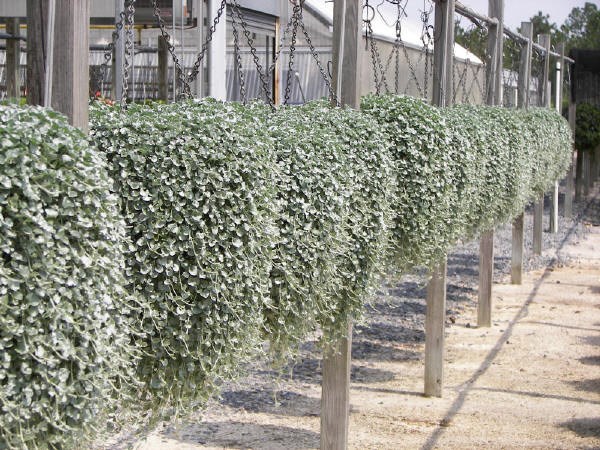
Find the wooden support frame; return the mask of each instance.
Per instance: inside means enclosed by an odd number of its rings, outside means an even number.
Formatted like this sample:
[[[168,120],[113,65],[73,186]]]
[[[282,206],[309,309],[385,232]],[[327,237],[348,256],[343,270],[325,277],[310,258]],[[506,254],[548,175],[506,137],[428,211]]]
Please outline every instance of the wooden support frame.
[[[488,89],[486,101],[487,105],[502,105],[503,101],[502,82],[503,60],[503,30],[504,0],[489,0],[489,16],[496,20],[497,24],[490,24],[488,28],[488,43],[487,48],[488,60],[486,77]],[[494,229],[484,231],[480,239],[478,304],[477,321],[478,327],[491,327],[492,295],[494,256]]]
[[[573,201],[575,193],[575,185],[574,172],[576,152],[573,144],[572,162],[568,170],[567,177],[567,182],[565,195],[564,212],[564,216],[569,219],[573,217]],[[575,135],[576,119],[576,105],[570,93],[569,95],[569,102],[568,117],[573,136]]]
[[[426,337],[425,352],[424,395],[429,396],[442,397],[443,387],[444,333],[445,328],[446,298],[446,280],[447,260],[445,256],[442,261],[438,262],[432,269],[431,276],[427,289],[427,304],[425,328]],[[434,54],[433,93],[433,103],[438,106],[443,107],[450,105],[453,82],[453,74],[454,20],[455,4],[454,0],[435,0],[435,35],[439,37],[435,43]]]
[[[168,49],[168,44],[166,40],[163,36],[159,36],[158,39],[158,99],[167,102],[169,99],[168,91],[169,83],[168,85],[169,62],[170,55]]]
[[[539,44],[545,49],[544,58],[544,65],[543,67],[540,85],[538,88],[539,97],[541,100],[539,106],[546,107],[550,107],[550,97],[548,87],[550,55],[550,46],[551,44],[550,35],[546,34],[542,34],[538,36]],[[543,250],[542,246],[543,238],[543,219],[544,197],[543,193],[534,205],[533,249],[535,255],[541,255]],[[555,184],[555,189],[557,192],[557,187]]]
[[[565,43],[559,43],[556,49],[561,56],[556,63],[555,94],[555,108],[558,113],[561,114],[563,95],[564,71],[565,60],[564,62]],[[559,224],[558,220],[559,198],[559,184],[557,180],[554,186],[551,204],[550,221],[550,232],[554,234],[558,232],[558,228]]]
[[[87,132],[89,125],[88,120],[89,84],[89,63],[88,59],[89,45],[89,32],[90,0],[56,0],[56,30],[60,30],[61,40],[55,40],[54,51],[54,61],[52,91],[52,107],[68,117],[71,124]]]
[[[27,10],[27,25],[28,29],[27,38],[27,103],[30,105],[42,105],[44,101],[45,73],[45,59],[46,37],[43,30],[47,29],[46,25],[48,12],[48,6],[47,2],[36,0],[27,0],[26,6]]]
[[[330,352],[324,355],[321,404],[320,445],[321,450],[343,450],[347,449],[349,422],[349,399],[352,335],[352,325],[350,317],[347,330],[347,336],[339,341],[337,347]],[[358,109],[360,105],[360,61],[359,54],[360,50],[362,17],[362,0],[335,0],[334,6],[333,73],[333,82],[339,101],[344,105]]]
[[[529,105],[531,70],[532,46],[532,41],[533,27],[531,22],[521,22],[521,29],[526,38],[522,43],[519,70],[517,97],[517,107],[523,109],[527,109]],[[512,226],[512,246],[511,269],[511,284],[522,284],[524,244],[524,213],[522,213],[514,219]]]
[[[20,60],[21,58],[20,39],[10,39],[6,41],[6,78],[7,98],[20,98]],[[18,18],[6,18],[6,32],[14,36],[20,36],[20,22]]]

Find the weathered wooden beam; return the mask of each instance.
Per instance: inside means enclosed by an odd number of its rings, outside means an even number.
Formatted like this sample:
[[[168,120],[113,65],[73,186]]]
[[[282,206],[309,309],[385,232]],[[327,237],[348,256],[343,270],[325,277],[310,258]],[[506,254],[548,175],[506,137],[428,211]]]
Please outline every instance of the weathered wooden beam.
[[[575,183],[574,174],[575,159],[576,153],[573,145],[572,162],[568,170],[567,177],[567,182],[565,195],[564,214],[565,218],[573,218],[573,200],[575,192]],[[575,132],[576,110],[576,105],[570,93],[569,95],[569,105],[568,114],[569,122],[573,136],[574,138]]]
[[[67,116],[72,125],[84,130],[88,131],[89,73],[89,62],[88,58],[89,34],[90,0],[56,0],[56,30],[60,30],[60,39],[55,39],[52,92],[52,107]]]
[[[42,105],[44,100],[45,72],[45,58],[46,38],[45,34],[48,11],[48,4],[47,0],[27,0],[27,73],[27,103],[31,105]]]
[[[502,105],[503,101],[502,82],[503,60],[503,30],[504,0],[489,0],[489,16],[495,19],[496,23],[488,26],[488,37],[487,50],[488,60],[486,76],[488,89],[486,101],[487,105]],[[480,239],[478,307],[477,322],[479,327],[491,327],[492,295],[494,256],[494,230],[490,229],[483,233]]]
[[[563,95],[564,73],[564,58],[565,44],[560,42],[557,46],[557,51],[561,56],[556,63],[556,73],[555,82],[556,86],[555,91],[555,108],[558,113],[561,114]],[[550,233],[558,233],[558,221],[559,191],[559,184],[557,180],[554,187],[551,204],[550,221]]]
[[[442,397],[443,392],[444,356],[445,323],[446,303],[446,283],[447,261],[445,258],[441,263],[434,267],[431,273],[431,279],[428,285],[427,296],[425,327],[426,338],[425,345],[425,365],[424,392],[425,396],[429,396]]]
[[[511,271],[511,284],[522,284],[523,262],[524,238],[524,213],[522,213],[514,219],[512,225],[512,248]]]
[[[550,56],[549,54],[551,42],[549,34],[542,34],[538,37],[540,45],[546,49],[544,56],[544,62],[541,76],[539,77],[538,96],[540,102],[538,106],[546,107],[550,107],[550,97],[548,88]],[[543,229],[543,218],[544,196],[543,193],[534,205],[534,216],[533,239],[533,244],[534,254],[541,255],[542,251]]]
[[[446,277],[447,259],[445,257],[433,267],[427,290],[427,304],[425,330],[426,335],[425,356],[424,395],[441,397],[443,388],[444,332],[445,327]],[[441,107],[448,106],[452,100],[453,76],[454,19],[455,5],[454,0],[435,0],[435,34],[438,38],[434,45],[433,89],[432,96],[434,104]]]
[[[6,62],[5,66],[6,70],[6,78],[7,98],[20,98],[20,57],[21,59],[20,43],[20,39],[11,39],[6,41]],[[7,33],[16,36],[20,36],[20,22],[18,18],[6,18],[6,29]]]
[[[531,69],[533,27],[531,22],[521,22],[521,29],[527,39],[522,42],[519,69],[517,97],[517,107],[523,109],[527,109],[529,105]],[[512,226],[512,246],[511,269],[511,284],[522,284],[524,245],[524,213],[522,213],[514,219]]]
[[[321,406],[320,450],[346,450],[348,441],[349,415],[349,398],[352,332],[351,318],[347,330],[347,336],[341,339],[334,351],[324,355]],[[359,56],[361,35],[362,15],[362,0],[336,0],[334,4],[333,77],[334,88],[341,103],[355,109],[360,108],[360,60]]]
[[[170,57],[168,49],[168,44],[166,40],[163,36],[159,36],[158,39],[158,100],[168,101],[168,87],[169,59]]]

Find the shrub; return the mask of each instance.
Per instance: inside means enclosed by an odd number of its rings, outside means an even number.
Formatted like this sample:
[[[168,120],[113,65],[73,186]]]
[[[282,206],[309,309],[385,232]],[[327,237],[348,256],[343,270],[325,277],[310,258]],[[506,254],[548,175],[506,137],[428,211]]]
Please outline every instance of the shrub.
[[[370,96],[363,98],[362,109],[380,121],[392,145],[391,151],[397,177],[392,245],[392,258],[402,270],[418,265],[429,265],[442,258],[457,239],[469,237],[512,219],[521,212],[527,203],[542,193],[564,174],[570,163],[571,137],[567,122],[555,112],[547,109],[534,109],[526,111],[484,106],[459,106],[442,109],[434,108],[417,99],[401,96]]]
[[[95,428],[103,428],[119,397],[114,388],[129,383],[135,352],[129,341],[134,332],[130,322],[136,308],[124,289],[124,224],[119,214],[117,200],[110,192],[111,182],[106,173],[106,163],[102,155],[88,146],[86,138],[81,132],[69,126],[63,117],[52,111],[30,107],[0,106],[0,250],[2,255],[0,265],[0,448],[79,448],[92,437]]]
[[[396,181],[395,196],[392,208],[394,215],[391,243],[393,264],[403,271],[417,265],[428,265],[437,261],[447,251],[448,243],[458,238],[462,230],[460,224],[448,226],[461,217],[456,212],[461,180],[456,178],[461,168],[456,158],[461,150],[451,145],[453,136],[447,127],[442,111],[416,98],[390,95],[381,96],[369,95],[362,98],[361,109],[376,119],[391,143],[391,154]]]
[[[301,107],[283,108],[267,118],[275,144],[280,176],[278,184],[278,219],[279,239],[276,244],[271,279],[271,302],[265,310],[267,335],[276,349],[288,349],[296,344],[318,325],[327,330],[326,337],[331,341],[346,333],[347,320],[360,314],[365,294],[375,278],[387,240],[391,179],[391,170],[387,143],[374,120],[352,109],[332,108],[325,102],[315,102]]]
[[[245,362],[261,348],[262,312],[268,300],[268,281],[276,230],[274,226],[276,165],[272,153],[273,143],[260,118],[264,108],[205,101],[198,104],[190,102],[163,105],[131,106],[126,112],[116,108],[95,106],[92,111],[91,138],[108,157],[110,174],[114,179],[132,243],[127,254],[129,290],[144,297],[151,304],[142,321],[146,337],[139,342],[145,353],[139,365],[139,377],[144,384],[139,403],[144,408],[162,413],[183,415],[205,401],[219,382],[234,376]]]

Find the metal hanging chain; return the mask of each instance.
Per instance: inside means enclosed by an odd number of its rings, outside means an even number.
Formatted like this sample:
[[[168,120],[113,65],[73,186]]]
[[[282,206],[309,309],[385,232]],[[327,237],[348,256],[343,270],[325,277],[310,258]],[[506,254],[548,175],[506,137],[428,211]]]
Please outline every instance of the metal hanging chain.
[[[176,49],[172,43],[171,37],[166,30],[165,22],[160,13],[160,9],[158,5],[158,0],[152,0],[153,12],[154,16],[156,19],[162,36],[167,46],[168,50],[171,55],[175,68],[176,76],[179,82],[181,91],[180,97],[185,98],[191,98],[191,92],[190,87],[186,79],[182,66],[176,53]],[[178,96],[174,93],[176,98]]]
[[[425,11],[425,0],[424,1],[424,8],[421,15],[422,27],[422,31],[421,40],[423,44],[425,62],[423,90],[423,97],[426,101],[428,98],[429,72],[431,64],[430,57],[431,59],[431,54],[429,47],[434,40],[434,34],[435,30],[433,26],[429,24],[429,19],[433,10],[431,3],[430,6],[429,11]],[[442,97],[444,94],[442,91]]]
[[[187,78],[188,83],[193,82],[197,77],[200,71],[203,59],[208,49],[209,45],[212,40],[217,27],[225,11],[226,7],[226,0],[222,0],[216,15],[213,19],[212,23],[207,32],[206,38],[201,47],[201,49],[197,56],[193,66]],[[189,84],[188,89],[189,91]]]
[[[245,84],[245,78],[243,72],[243,67],[241,57],[240,47],[239,42],[239,35],[237,25],[233,8],[230,9],[230,14],[232,22],[232,30],[234,41],[234,52],[236,60],[239,84],[240,86],[240,99],[244,105],[247,103],[247,98]]]
[[[397,3],[398,9],[398,13],[396,25],[396,37],[393,48],[388,58],[385,68],[386,73],[393,58],[395,55],[395,93],[399,95],[399,83],[400,49],[402,47],[403,55],[408,65],[410,75],[415,84],[420,95],[423,95],[423,91],[420,84],[417,76],[415,67],[408,53],[406,46],[401,37],[401,15],[405,14],[404,9],[399,2]],[[409,79],[406,87],[403,93],[407,93],[411,79]],[[424,53],[421,53],[417,63],[418,65],[421,61]]]
[[[111,42],[109,42],[104,53],[103,57],[104,59],[101,68],[100,72],[101,76],[101,92],[103,96],[105,95],[104,90],[104,80],[106,76],[108,70],[108,66],[111,61],[113,57],[113,53],[117,42],[125,20],[125,13],[123,10],[119,15],[119,20],[115,23],[115,27],[113,31],[112,30]],[[113,85],[113,92],[115,88]]]
[[[280,39],[279,46],[274,56],[273,61],[269,66],[268,71],[270,75],[275,69],[277,63],[281,55],[282,51],[284,47],[286,36],[290,33],[293,23],[294,16],[291,16],[282,34]]]
[[[318,68],[328,90],[330,97],[336,104],[337,106],[341,105],[334,90],[331,81],[331,77],[325,70],[320,60],[320,57],[312,41],[306,28],[303,20],[301,20],[300,25],[302,29],[303,34],[308,45],[312,56],[315,61]]]
[[[295,47],[297,40],[297,35],[299,24],[299,15],[301,6],[298,1],[295,0],[292,15],[292,36],[290,46],[290,51],[288,65],[288,70],[286,80],[286,84],[284,96],[284,104],[288,105],[291,94],[291,85],[295,51]]]
[[[465,103],[466,87],[467,76],[468,70],[468,65],[470,64],[470,60],[468,58],[464,63],[464,67],[460,75],[459,80],[456,86],[453,86],[453,93],[452,104],[456,103],[457,94],[460,92],[461,88],[463,93],[462,99],[462,103]],[[455,76],[458,69],[456,64],[454,64],[454,70]]]
[[[135,0],[128,0],[128,4],[126,8],[125,23],[126,34],[125,45],[125,50],[123,70],[122,95],[120,102],[121,107],[125,108],[127,104],[127,100],[129,87],[129,70],[132,66],[132,60],[134,56],[132,52],[133,50],[133,26],[134,22],[135,6],[134,7]]]
[[[366,0],[363,11],[366,11],[366,15],[363,21],[366,25],[366,38],[370,46],[373,69],[376,91],[377,96],[381,93],[381,87],[385,88],[386,93],[390,92],[378,47],[374,37],[372,25],[372,19],[374,18],[375,12],[374,8],[369,5],[369,1]],[[378,72],[379,71],[381,78],[379,81]]]
[[[237,0],[234,0],[232,6],[232,20],[236,20],[233,18],[234,10],[239,19],[245,36],[249,46],[252,57],[258,73],[261,84],[261,88],[271,109],[275,109],[274,103],[268,83],[267,77],[260,62],[260,58],[258,57],[256,48],[251,34],[241,12]],[[239,48],[239,41],[238,46]]]

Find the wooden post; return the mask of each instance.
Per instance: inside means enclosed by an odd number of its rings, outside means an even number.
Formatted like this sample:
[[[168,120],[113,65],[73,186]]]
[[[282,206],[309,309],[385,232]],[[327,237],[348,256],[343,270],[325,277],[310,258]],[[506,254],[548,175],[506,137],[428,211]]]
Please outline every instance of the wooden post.
[[[446,286],[446,280],[447,262],[445,258],[444,261],[436,266],[431,273],[432,278],[429,283],[427,293],[427,309],[425,325],[426,332],[425,371],[425,380],[424,391],[426,396],[432,396],[441,397],[443,390],[443,367],[445,320]]]
[[[565,44],[561,43],[557,45],[557,52],[561,55],[559,59],[556,63],[556,78],[555,101],[555,108],[559,114],[561,114],[563,94],[564,72],[564,58]],[[558,229],[558,190],[559,184],[556,180],[552,197],[550,220],[550,233],[557,233]]]
[[[574,172],[574,165],[575,149],[573,145],[572,161],[567,174],[567,183],[565,195],[564,214],[565,218],[572,218],[573,214],[573,199],[575,187]],[[568,114],[569,122],[574,138],[575,132],[576,106],[570,92],[569,94],[569,105]]]
[[[7,98],[20,98],[20,60],[21,56],[20,45],[20,40],[15,38],[6,40],[6,76]],[[18,18],[6,18],[6,33],[15,36],[20,36],[20,22]]]
[[[125,29],[121,28],[118,32],[118,37],[114,47],[111,80],[112,78],[111,98],[115,101],[120,102],[123,95],[123,71],[125,52],[125,34],[124,36]],[[120,15],[124,10],[124,0],[115,0],[115,23],[118,23],[121,19]]]
[[[445,257],[432,268],[431,275],[427,290],[427,304],[425,330],[426,334],[425,357],[424,392],[425,396],[442,397],[443,378],[444,340],[446,297],[446,279],[447,259]],[[435,34],[438,38],[434,45],[433,89],[432,96],[434,104],[441,107],[449,106],[452,97],[453,75],[454,18],[455,4],[454,0],[435,0]]]
[[[46,38],[45,34],[48,11],[48,6],[47,1],[33,0],[27,0],[27,72],[27,103],[31,105],[42,105],[44,100],[45,72],[45,58]]]
[[[90,0],[56,0],[56,30],[60,30],[60,39],[55,39],[54,52],[54,57],[52,108],[66,115],[71,124],[87,132],[88,128],[89,72],[88,54],[89,50],[89,34]]]
[[[550,98],[547,86],[548,86],[549,72],[549,64],[550,58],[549,54],[550,48],[550,35],[546,34],[543,34],[538,36],[539,44],[545,48],[544,60],[544,64],[538,87],[538,94],[540,101],[539,106],[545,107],[549,107],[550,103]],[[542,251],[543,225],[543,218],[544,196],[543,193],[534,205],[534,217],[533,240],[533,250],[535,255],[541,255]]]
[[[524,213],[522,213],[515,218],[512,224],[512,249],[511,272],[511,284],[522,284],[523,260],[524,234]]]
[[[207,60],[208,76],[208,95],[219,100],[227,100],[226,73],[226,20],[223,18],[216,29],[208,48]],[[216,15],[221,3],[221,0],[208,0],[208,16],[211,21]]]
[[[350,318],[346,337],[341,339],[336,348],[324,355],[321,404],[320,443],[321,450],[343,450],[347,449],[349,421],[349,397],[351,359],[352,325]],[[361,28],[362,0],[336,0],[334,4],[333,45],[333,77],[334,88],[338,94],[338,98],[342,104],[356,109],[360,108],[360,63],[359,54],[361,35]]]
[[[158,39],[158,100],[168,101],[168,85],[169,56],[168,45],[165,38],[163,36],[159,36]]]
[[[487,47],[488,59],[486,78],[488,88],[486,102],[490,106],[503,104],[502,79],[503,64],[502,60],[503,50],[503,24],[504,0],[489,0],[489,17],[498,19],[498,25],[491,25],[488,29],[488,43]],[[478,306],[477,323],[479,327],[491,327],[491,309],[494,257],[494,229],[483,232],[480,241]]]
[[[478,327],[491,327],[491,304],[493,277],[494,253],[494,231],[490,230],[483,233],[480,240],[479,275],[479,286],[477,316],[477,323]]]
[[[531,22],[521,22],[521,33],[527,38],[526,42],[522,44],[519,71],[517,95],[517,107],[523,109],[527,109],[529,105],[531,70],[532,44],[532,38],[533,28]],[[523,262],[524,238],[524,213],[522,213],[514,219],[512,226],[512,247],[511,270],[511,284],[522,284]]]

